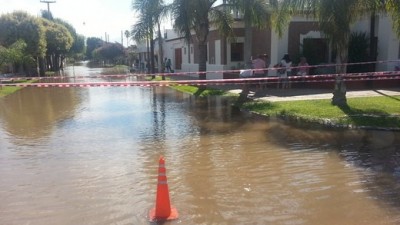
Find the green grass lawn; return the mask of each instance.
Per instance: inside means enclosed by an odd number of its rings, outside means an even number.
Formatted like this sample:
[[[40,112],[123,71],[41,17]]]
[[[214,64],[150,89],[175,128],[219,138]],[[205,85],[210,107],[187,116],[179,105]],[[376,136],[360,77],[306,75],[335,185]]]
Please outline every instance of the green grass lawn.
[[[176,85],[174,85],[169,87],[180,92],[182,92],[190,94],[197,96],[203,97],[212,96],[234,96],[233,94],[229,93],[226,91],[215,89],[209,88],[201,89],[200,87],[187,85],[180,86]],[[146,77],[146,80],[157,81],[162,81],[162,77],[160,76],[156,76],[154,80],[150,77]],[[166,81],[170,81],[172,80],[168,77],[166,77]]]
[[[11,86],[7,86],[3,87],[0,87],[0,97],[2,97],[13,93],[21,89],[21,87]]]
[[[110,75],[121,74],[125,74],[129,72],[129,67],[125,65],[118,65],[108,68],[103,68],[103,69],[101,73],[103,75]]]
[[[231,95],[227,92],[222,90],[208,88],[202,89],[200,87],[194,86],[172,86],[170,87],[178,91],[191,94],[197,96],[203,97],[212,96],[229,96]]]
[[[264,115],[286,117],[299,119],[305,121],[321,123],[337,124],[359,126],[367,126],[391,128],[400,128],[400,96],[384,96],[380,97],[352,98],[347,99],[348,106],[344,107],[339,107],[331,105],[331,100],[312,100],[281,102],[250,102],[245,104],[244,108]]]
[[[0,97],[4,97],[5,96],[13,93],[23,88],[24,87],[12,86],[1,86],[0,89]],[[36,81],[34,80],[21,80],[17,81],[14,81],[15,83],[34,82]]]

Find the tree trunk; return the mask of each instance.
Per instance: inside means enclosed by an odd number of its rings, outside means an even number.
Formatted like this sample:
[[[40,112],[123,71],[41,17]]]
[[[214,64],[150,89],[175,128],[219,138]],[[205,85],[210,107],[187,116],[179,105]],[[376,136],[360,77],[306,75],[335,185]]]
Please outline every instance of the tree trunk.
[[[249,68],[249,63],[251,59],[252,55],[252,44],[253,32],[251,24],[248,20],[245,20],[245,28],[244,53],[244,59],[246,67]]]
[[[147,52],[147,56],[145,62],[145,72],[147,75],[150,71],[150,66],[149,68],[150,62],[150,47],[149,38],[147,38],[146,41]]]
[[[60,70],[60,65],[59,67],[60,63],[60,56],[57,52],[54,57],[54,68],[53,66],[54,71],[59,72]]]
[[[39,76],[45,76],[46,66],[46,62],[44,58],[45,57],[39,57]]]
[[[199,50],[199,79],[203,80],[207,80],[206,75],[207,65],[206,67],[207,59],[207,43],[203,43],[199,42],[198,46]]]
[[[160,72],[164,73],[165,69],[165,66],[163,62],[164,57],[163,50],[163,40],[161,32],[160,24],[159,20],[157,23],[158,29],[158,37],[159,51],[159,55],[158,64],[159,72]],[[165,80],[165,76],[162,76],[162,80]]]
[[[153,28],[151,25],[149,32],[150,30],[150,35],[149,33],[150,39],[150,64],[151,68],[152,78],[155,79],[155,67],[154,50],[154,35]],[[153,22],[150,23],[153,24]]]
[[[348,48],[340,46],[337,46],[337,50],[336,63],[337,64],[336,71],[338,75],[336,77],[335,86],[332,99],[331,104],[336,106],[343,107],[347,105],[346,91],[346,86],[341,76],[346,74],[347,66],[344,64],[347,63],[348,53]]]

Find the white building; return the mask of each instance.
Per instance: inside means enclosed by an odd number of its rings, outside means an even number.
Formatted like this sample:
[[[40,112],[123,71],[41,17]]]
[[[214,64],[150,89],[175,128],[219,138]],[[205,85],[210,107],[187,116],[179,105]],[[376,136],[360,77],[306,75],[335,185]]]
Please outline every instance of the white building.
[[[332,52],[327,41],[319,30],[318,23],[314,20],[298,17],[294,17],[281,38],[270,29],[253,29],[253,40],[252,55],[256,56],[259,54],[268,54],[270,58],[269,63],[270,67],[278,63],[285,53],[289,53],[293,61],[296,61],[302,53],[302,48],[307,42],[319,50],[317,53],[322,63],[333,63]],[[221,37],[216,29],[211,28],[208,38],[207,71],[220,71],[207,73],[207,79],[217,79],[227,77],[222,71],[242,69],[247,60],[243,58],[244,54],[244,25],[240,20],[236,20],[234,32],[236,36],[236,43],[231,43],[226,39]],[[173,69],[178,72],[198,72],[198,57],[196,53],[197,47],[196,43],[187,44],[184,39],[177,34],[174,30],[165,30],[163,44],[164,57],[171,59]],[[392,22],[390,17],[386,15],[378,15],[375,19],[374,29],[377,42],[377,61],[384,61],[397,60],[400,56],[400,42],[392,28]],[[372,26],[371,25],[371,18],[367,17],[352,25],[352,31],[360,31],[370,34]],[[394,63],[380,63],[376,65],[376,71],[386,71],[393,70]],[[147,60],[147,48],[142,45],[138,45],[140,60]],[[158,39],[155,43],[155,50],[156,58],[158,61]],[[274,71],[270,71],[269,75],[275,75]]]

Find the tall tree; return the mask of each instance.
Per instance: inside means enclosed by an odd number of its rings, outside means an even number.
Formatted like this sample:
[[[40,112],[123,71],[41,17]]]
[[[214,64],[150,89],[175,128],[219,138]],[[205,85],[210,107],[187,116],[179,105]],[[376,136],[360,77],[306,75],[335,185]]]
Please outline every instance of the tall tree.
[[[93,51],[98,48],[102,46],[104,43],[105,42],[101,39],[96,37],[89,37],[88,39],[87,37],[86,44],[87,47],[86,52],[86,56],[89,60],[93,58]]]
[[[70,32],[65,26],[46,19],[42,19],[43,24],[46,29],[47,53],[47,61],[48,69],[55,71],[59,71],[62,66],[62,62],[65,56],[72,46],[74,40]]]
[[[28,54],[34,58],[37,65],[40,58],[44,57],[46,52],[46,46],[45,29],[40,20],[41,19],[29,15],[25,12],[17,11],[10,14],[5,14],[0,17],[0,45],[3,45],[4,47],[8,47],[20,39],[24,41],[27,45],[26,50],[26,54]],[[31,65],[29,71],[25,72],[30,72],[33,68],[37,69],[37,66]],[[44,74],[43,68],[39,73]]]
[[[124,56],[124,48],[121,44],[117,43],[106,43],[101,46],[102,47],[96,48],[93,52],[93,57],[98,60],[103,60],[107,61],[106,63],[116,64],[117,61]]]
[[[129,43],[130,33],[128,30],[125,30],[125,34],[124,32],[126,38],[127,44],[127,49],[129,47]]]
[[[336,64],[342,64],[336,67],[337,73],[346,73],[346,66],[341,63],[347,63],[348,57],[348,49],[351,31],[350,28],[351,24],[361,17],[369,15],[377,10],[386,11],[392,16],[393,22],[393,28],[400,37],[400,0],[279,0],[273,0],[274,4],[278,9],[275,19],[275,26],[279,33],[282,34],[283,30],[290,20],[291,16],[297,14],[309,16],[316,18],[318,20],[320,28],[330,41],[331,45],[336,52]],[[343,87],[343,82],[339,81],[336,86]]]
[[[73,39],[73,42],[71,47],[68,53],[68,57],[71,57],[77,59],[82,59],[85,52],[85,38],[84,36],[77,33],[75,28],[68,22],[59,18],[55,18],[54,21],[54,22],[62,25],[66,27],[71,35]]]
[[[280,35],[281,34],[289,22],[292,15],[304,15],[318,19],[319,25],[321,30],[331,42],[331,45],[336,52],[336,62],[340,64],[346,62],[348,57],[347,53],[348,51],[349,39],[351,32],[350,28],[352,24],[360,18],[369,15],[377,10],[389,12],[393,19],[393,27],[400,37],[400,0],[283,0],[279,1],[275,0],[278,8],[275,20],[275,26]],[[337,72],[342,73],[346,72],[346,66],[341,66],[337,68]]]
[[[11,65],[12,73],[15,73],[16,69],[18,65],[21,66],[25,63],[30,61],[34,61],[32,57],[28,54],[27,55],[25,50],[27,46],[27,44],[22,40],[18,40],[7,48],[4,47],[0,45],[0,68],[6,65]]]
[[[146,39],[150,42],[150,57],[151,73],[153,73],[154,75],[155,69],[154,44],[154,31],[157,26],[158,43],[159,45],[158,66],[159,70],[162,70],[161,62],[163,58],[162,40],[160,24],[162,19],[166,17],[167,11],[167,6],[165,5],[163,0],[133,0],[132,5],[133,9],[140,13],[139,21],[133,26],[132,33],[133,37],[138,41],[142,41]]]
[[[231,15],[221,7],[214,7],[217,0],[174,0],[172,4],[172,16],[174,20],[174,26],[185,38],[188,43],[190,43],[192,39],[192,30],[194,34],[194,38],[197,43],[199,51],[198,50],[199,66],[199,72],[204,72],[199,75],[199,79],[206,79],[206,77],[207,47],[208,37],[211,25],[216,26],[219,31],[225,36],[233,36],[233,31],[231,25],[233,22]]]

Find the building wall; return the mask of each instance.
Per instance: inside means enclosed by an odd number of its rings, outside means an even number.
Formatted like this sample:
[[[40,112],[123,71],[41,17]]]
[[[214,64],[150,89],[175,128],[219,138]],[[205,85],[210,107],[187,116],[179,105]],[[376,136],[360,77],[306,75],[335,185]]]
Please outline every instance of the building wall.
[[[377,60],[387,61],[390,60],[395,60],[399,59],[399,39],[396,35],[392,28],[392,21],[389,16],[384,15],[379,16],[379,23],[377,31],[378,39],[378,55]],[[382,63],[377,65],[377,71],[390,71],[394,70],[394,63]]]
[[[294,21],[289,24],[288,42],[288,49],[287,53],[291,56],[292,60],[296,61],[298,57],[299,57],[301,53],[301,49],[302,41],[301,36],[304,35],[308,34],[312,31],[318,31],[319,27],[317,23],[312,21]]]
[[[270,55],[270,67],[277,64],[285,53],[289,53],[293,60],[297,60],[296,57],[300,56],[301,52],[300,47],[304,38],[322,38],[323,34],[319,31],[317,21],[302,17],[295,17],[290,24],[281,37],[270,29],[253,30],[253,39],[252,56],[266,53]],[[218,71],[234,69],[238,69],[238,62],[231,62],[231,41],[221,37],[218,31],[212,28],[209,34],[207,47],[208,51],[207,71]],[[379,15],[376,20],[375,28],[378,41],[378,60],[395,60],[399,58],[400,51],[399,40],[392,29],[392,23],[390,18],[383,15]],[[198,71],[198,55],[194,53],[198,52],[198,47],[196,41],[189,45],[185,43],[183,39],[178,39],[176,35],[173,39],[165,41],[164,53],[165,57],[175,59],[174,52],[177,47],[182,49],[182,71],[189,72]],[[352,26],[352,31],[366,32],[369,33],[370,29],[370,17],[364,17]],[[244,43],[244,32],[243,23],[237,22],[234,30],[236,38],[236,42]],[[394,64],[387,63],[376,66],[378,71],[391,70]],[[222,77],[220,73],[208,76],[209,79]],[[275,75],[273,70],[268,75]],[[172,35],[168,32],[168,36]],[[242,63],[244,66],[245,60]]]

